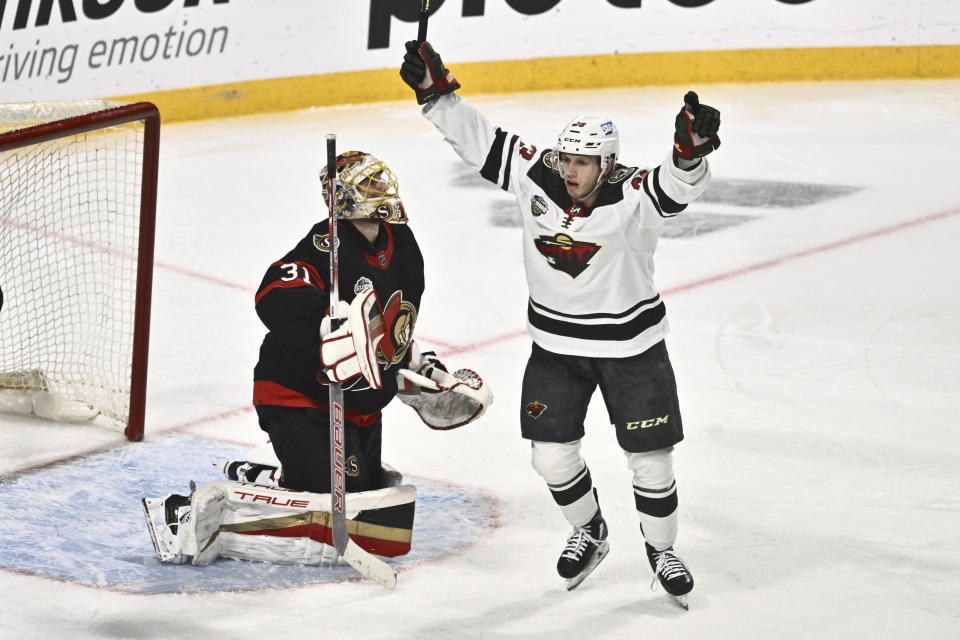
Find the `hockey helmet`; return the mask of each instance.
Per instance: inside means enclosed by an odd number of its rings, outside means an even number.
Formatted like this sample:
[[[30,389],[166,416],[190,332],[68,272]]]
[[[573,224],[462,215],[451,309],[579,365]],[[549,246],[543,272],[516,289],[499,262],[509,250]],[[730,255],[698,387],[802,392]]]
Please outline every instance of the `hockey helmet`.
[[[338,219],[367,219],[392,223],[407,223],[408,219],[399,196],[397,178],[386,164],[372,155],[361,151],[348,151],[338,155],[336,159],[336,177],[335,211]],[[324,201],[329,207],[327,185],[327,167],[320,172]]]
[[[619,134],[616,126],[610,119],[590,116],[577,116],[570,120],[563,128],[558,136],[556,151],[556,160],[559,167],[560,153],[565,153],[592,156],[598,156],[600,161],[601,178],[615,166],[619,152]]]

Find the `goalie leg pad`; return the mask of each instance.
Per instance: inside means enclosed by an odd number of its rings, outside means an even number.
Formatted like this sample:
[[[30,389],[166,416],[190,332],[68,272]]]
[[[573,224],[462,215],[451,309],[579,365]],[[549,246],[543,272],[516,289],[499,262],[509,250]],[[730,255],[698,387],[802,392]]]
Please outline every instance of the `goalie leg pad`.
[[[181,520],[181,526],[175,537],[182,557],[196,565],[207,565],[220,556],[249,560],[288,564],[330,564],[338,559],[332,545],[330,495],[292,491],[279,488],[238,482],[219,481],[200,486],[195,490],[190,515]],[[411,547],[416,490],[411,484],[348,494],[346,504],[347,530],[354,542],[369,552],[392,557],[408,553]]]
[[[249,560],[288,564],[331,564],[339,560],[332,543],[330,495],[294,491],[242,482],[218,481],[198,486],[189,499],[182,495],[143,499],[144,512],[158,558],[165,563],[191,563],[198,566],[208,565],[220,556]],[[348,533],[357,545],[369,552],[388,557],[403,555],[410,551],[417,488],[410,484],[348,494],[346,508]]]
[[[208,565],[218,557],[223,542],[219,538],[219,526],[223,518],[222,509],[226,494],[222,483],[214,482],[195,488],[191,482],[191,493],[190,497],[174,494],[170,494],[162,498],[146,498],[141,501],[148,527],[157,557],[161,562],[178,564],[189,563],[201,566]]]

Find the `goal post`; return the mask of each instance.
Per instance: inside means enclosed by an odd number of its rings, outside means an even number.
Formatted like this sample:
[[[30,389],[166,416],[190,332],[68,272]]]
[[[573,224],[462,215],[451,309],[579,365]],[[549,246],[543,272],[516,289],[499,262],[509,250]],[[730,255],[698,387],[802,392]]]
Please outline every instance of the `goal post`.
[[[0,104],[0,305],[0,410],[33,414],[59,421],[90,421],[122,429],[129,441],[143,440],[159,154],[160,113],[151,103],[122,104],[99,101],[44,103]]]

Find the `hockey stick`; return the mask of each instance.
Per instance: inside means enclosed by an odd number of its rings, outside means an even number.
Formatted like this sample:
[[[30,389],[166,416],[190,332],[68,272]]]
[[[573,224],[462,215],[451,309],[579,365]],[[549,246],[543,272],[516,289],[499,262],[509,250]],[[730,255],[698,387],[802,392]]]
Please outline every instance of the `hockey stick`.
[[[347,534],[345,507],[346,498],[344,453],[345,443],[344,418],[345,412],[342,386],[332,381],[329,385],[330,462],[331,470],[331,526],[333,543],[339,555],[358,572],[389,589],[395,588],[397,579],[396,573],[391,567],[356,544]],[[331,284],[330,301],[331,330],[338,328],[342,320],[338,315],[336,303],[339,299],[339,266],[337,224],[335,210],[336,180],[336,134],[328,134],[326,138],[327,150],[327,186],[330,280]]]
[[[417,42],[422,43],[426,41],[427,35],[428,14],[430,5],[430,0],[421,0],[420,7],[419,16],[418,37]]]

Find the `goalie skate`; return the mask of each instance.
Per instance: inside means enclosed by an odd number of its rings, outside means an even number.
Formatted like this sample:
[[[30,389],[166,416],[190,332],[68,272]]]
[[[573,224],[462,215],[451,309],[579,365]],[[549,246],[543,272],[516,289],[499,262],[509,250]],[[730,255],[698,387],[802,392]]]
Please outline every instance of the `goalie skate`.
[[[182,507],[190,505],[190,497],[175,494],[169,494],[162,498],[145,498],[141,500],[147,525],[157,558],[163,563],[180,564],[189,563],[193,558],[182,553],[178,534],[180,523],[180,512]]]

